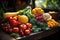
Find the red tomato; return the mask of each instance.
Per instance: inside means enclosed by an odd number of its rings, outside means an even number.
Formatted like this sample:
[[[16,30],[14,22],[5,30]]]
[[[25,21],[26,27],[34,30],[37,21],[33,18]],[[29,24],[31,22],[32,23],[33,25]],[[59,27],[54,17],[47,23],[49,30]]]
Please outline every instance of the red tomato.
[[[16,20],[17,20],[17,16],[14,16],[13,19]]]
[[[23,30],[26,30],[27,28],[28,27],[24,24],[21,24],[19,28]]]
[[[17,24],[21,25],[23,23],[20,22]]]
[[[10,33],[12,33],[12,29],[10,29],[12,28],[8,29]]]
[[[5,25],[9,28],[7,29],[11,28],[10,24]]]
[[[8,27],[2,27],[4,31],[9,33]]]
[[[10,22],[12,26],[18,26],[19,22],[15,20],[11,20],[11,22]]]
[[[9,30],[7,29],[4,30],[8,33],[9,33]]]
[[[32,31],[32,29],[28,28],[28,30]]]
[[[21,30],[19,31],[21,36],[24,36],[24,32]]]
[[[2,27],[5,32],[7,28],[8,27]]]
[[[30,34],[30,30],[26,29],[25,32],[26,35],[29,35]]]
[[[13,20],[17,21],[15,20],[17,20],[17,16],[13,16],[15,17],[8,17],[9,21],[11,22]]]
[[[2,24],[3,27],[2,27],[4,31],[10,33],[10,28],[11,28],[10,24]]]
[[[32,29],[29,30],[32,31]]]
[[[32,24],[30,23],[26,23],[26,24],[28,28],[32,28]]]
[[[14,27],[12,30],[13,32],[18,33],[19,32],[19,28],[18,27]]]
[[[12,17],[8,17],[9,20],[14,20],[14,18]]]
[[[6,25],[2,24],[0,25],[3,27]]]

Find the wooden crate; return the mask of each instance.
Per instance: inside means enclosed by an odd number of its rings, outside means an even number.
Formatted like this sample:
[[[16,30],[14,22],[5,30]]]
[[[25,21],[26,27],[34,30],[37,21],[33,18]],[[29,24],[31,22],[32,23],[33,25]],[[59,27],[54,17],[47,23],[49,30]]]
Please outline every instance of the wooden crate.
[[[12,37],[8,34],[4,33],[6,32],[0,31],[0,40],[36,40],[44,38],[54,34],[58,32],[59,32],[60,28],[58,27],[59,28],[55,28],[47,31],[43,31],[36,33],[32,33],[28,36],[25,36],[17,38],[16,39]]]

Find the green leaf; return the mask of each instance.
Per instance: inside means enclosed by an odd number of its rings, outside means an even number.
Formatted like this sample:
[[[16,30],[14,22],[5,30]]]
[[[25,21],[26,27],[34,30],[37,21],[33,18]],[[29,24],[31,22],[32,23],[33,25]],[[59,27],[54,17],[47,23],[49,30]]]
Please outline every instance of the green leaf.
[[[41,28],[36,28],[40,31],[41,31]]]
[[[37,28],[33,31],[36,32],[40,32],[41,30],[41,28]]]
[[[50,28],[46,27],[46,30],[50,30]]]
[[[12,33],[11,36],[15,38],[19,37],[20,35],[16,33]]]
[[[31,18],[33,19],[30,19],[30,23],[33,23],[31,24],[36,25],[36,21],[37,22],[35,18]]]

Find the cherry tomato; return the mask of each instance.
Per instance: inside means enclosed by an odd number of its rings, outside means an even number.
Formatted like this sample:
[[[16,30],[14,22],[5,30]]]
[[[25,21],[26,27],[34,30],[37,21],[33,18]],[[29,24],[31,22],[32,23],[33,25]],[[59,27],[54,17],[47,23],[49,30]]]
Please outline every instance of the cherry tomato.
[[[8,27],[2,27],[5,32],[10,33]]]
[[[26,29],[25,32],[26,35],[29,35],[30,34],[30,30]]]
[[[24,24],[21,24],[19,28],[23,30],[26,30],[27,28],[28,27]]]
[[[14,16],[13,19],[16,20],[17,20],[17,16]]]
[[[20,32],[19,31],[19,28],[17,27],[13,27],[12,31],[16,33]]]
[[[26,23],[26,24],[28,28],[32,28],[32,24],[30,23]]]
[[[7,28],[8,27],[2,27],[5,32]]]
[[[10,24],[5,25],[9,28],[7,29],[11,28]]]
[[[15,20],[11,20],[10,24],[13,26],[18,26],[19,22]]]
[[[15,17],[8,17],[9,21],[11,22],[13,20],[17,20],[17,16],[13,16]]]
[[[12,17],[8,17],[9,20],[14,20],[14,18]]]
[[[8,28],[7,27],[5,30],[8,34],[9,32]]]
[[[18,28],[22,23],[18,21]]]
[[[10,33],[12,33],[12,29],[10,29],[12,28],[8,29]]]
[[[32,29],[28,28],[28,30],[32,31]]]
[[[0,26],[4,27],[6,25],[2,24]]]
[[[19,32],[21,36],[24,36],[24,33],[22,29],[19,31]]]

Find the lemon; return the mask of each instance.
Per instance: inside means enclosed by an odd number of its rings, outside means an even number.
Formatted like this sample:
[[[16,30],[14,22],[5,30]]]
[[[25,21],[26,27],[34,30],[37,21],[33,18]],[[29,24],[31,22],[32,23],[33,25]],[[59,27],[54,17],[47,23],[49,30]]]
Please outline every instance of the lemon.
[[[18,15],[18,21],[22,23],[28,23],[29,19],[26,15]]]

